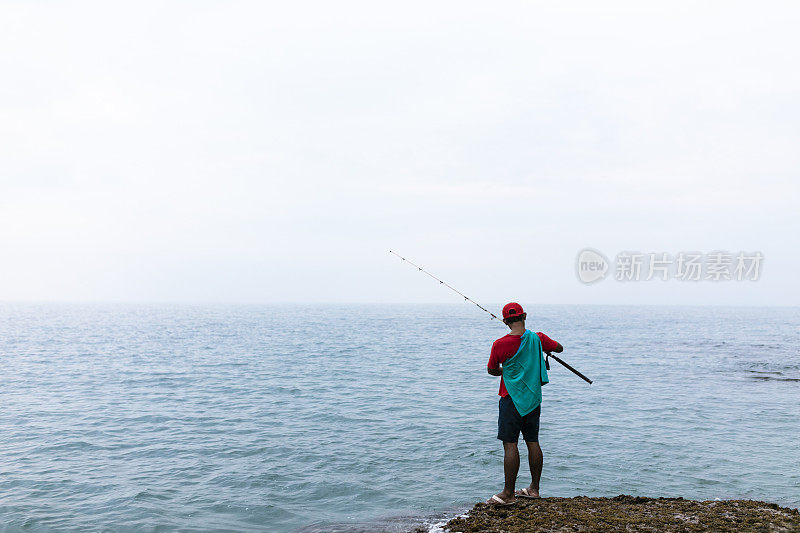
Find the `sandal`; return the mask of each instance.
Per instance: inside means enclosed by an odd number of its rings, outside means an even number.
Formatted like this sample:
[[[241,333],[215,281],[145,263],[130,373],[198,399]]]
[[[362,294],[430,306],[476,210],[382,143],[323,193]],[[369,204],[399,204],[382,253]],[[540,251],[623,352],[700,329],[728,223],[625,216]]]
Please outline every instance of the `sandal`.
[[[494,506],[510,506],[514,504],[516,500],[504,500],[497,495],[493,495],[486,503]]]

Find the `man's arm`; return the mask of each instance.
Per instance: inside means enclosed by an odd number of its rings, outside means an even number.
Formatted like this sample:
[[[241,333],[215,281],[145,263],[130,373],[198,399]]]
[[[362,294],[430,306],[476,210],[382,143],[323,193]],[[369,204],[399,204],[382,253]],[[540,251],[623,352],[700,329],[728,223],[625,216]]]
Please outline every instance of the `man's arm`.
[[[542,351],[546,353],[550,353],[552,352],[559,353],[563,352],[563,346],[558,342],[552,339],[542,332],[538,332],[540,339],[542,347]]]
[[[496,376],[501,376],[502,372],[501,363],[499,358],[499,354],[496,348],[497,344],[496,340],[492,347],[489,360],[487,366],[487,371],[489,375]]]

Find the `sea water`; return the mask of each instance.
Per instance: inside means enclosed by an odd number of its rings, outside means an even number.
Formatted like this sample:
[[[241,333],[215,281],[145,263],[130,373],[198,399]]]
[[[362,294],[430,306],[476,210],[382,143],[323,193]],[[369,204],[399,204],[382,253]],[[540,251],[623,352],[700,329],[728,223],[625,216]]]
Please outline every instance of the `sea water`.
[[[496,436],[498,379],[485,372],[491,344],[506,328],[469,304],[448,305],[309,305],[243,306],[0,304],[0,530],[107,530],[400,531],[458,514],[502,489],[502,447]],[[695,498],[753,498],[800,507],[800,308],[539,306],[528,304],[528,328],[544,332],[564,345],[563,358],[595,381],[591,386],[553,361],[542,407],[540,441],[545,455],[541,487],[543,496],[611,496],[625,494]],[[529,483],[524,451],[520,485]]]

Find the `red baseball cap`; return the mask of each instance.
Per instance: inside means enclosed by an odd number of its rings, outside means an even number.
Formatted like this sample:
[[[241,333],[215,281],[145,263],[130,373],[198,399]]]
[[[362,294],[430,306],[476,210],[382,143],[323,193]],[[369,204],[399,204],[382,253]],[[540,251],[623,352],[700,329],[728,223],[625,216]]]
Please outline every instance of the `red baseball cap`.
[[[512,316],[516,316],[520,315],[524,313],[524,311],[521,305],[514,302],[512,302],[505,305],[502,310],[503,319],[506,319]]]

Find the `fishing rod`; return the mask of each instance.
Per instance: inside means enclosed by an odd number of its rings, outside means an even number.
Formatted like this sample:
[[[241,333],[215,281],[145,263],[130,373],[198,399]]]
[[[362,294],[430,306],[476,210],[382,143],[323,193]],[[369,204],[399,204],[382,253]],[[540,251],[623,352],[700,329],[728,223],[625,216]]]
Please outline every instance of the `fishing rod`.
[[[502,320],[489,310],[467,296],[450,285],[414,263],[391,250],[388,251],[391,253],[414,267],[419,271],[427,275],[437,281],[462,297],[467,301],[475,305],[480,309],[490,315],[492,320],[497,320],[502,322]],[[546,367],[549,369],[549,357],[551,357],[579,377],[590,384],[592,384],[592,381],[580,372],[558,357],[547,351]]]

